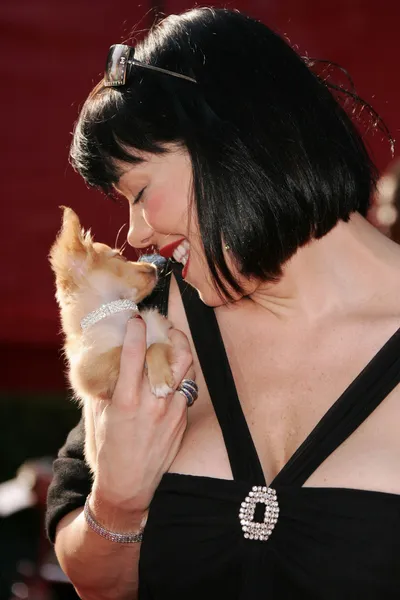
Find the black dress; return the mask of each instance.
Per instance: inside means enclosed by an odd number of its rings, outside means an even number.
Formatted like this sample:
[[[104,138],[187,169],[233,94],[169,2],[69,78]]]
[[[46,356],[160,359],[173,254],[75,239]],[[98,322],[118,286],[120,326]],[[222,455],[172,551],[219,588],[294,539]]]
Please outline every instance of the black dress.
[[[139,596],[141,600],[246,600],[256,598],[279,600],[300,598],[333,600],[344,599],[378,600],[400,598],[400,496],[388,493],[340,488],[303,488],[303,484],[325,459],[351,435],[400,381],[400,329],[384,346],[329,410],[272,482],[266,482],[237,394],[214,312],[199,300],[197,294],[181,280],[178,268],[174,267],[192,334],[203,372],[225,442],[234,480],[168,473],[164,475],[152,501],[141,550],[139,569]],[[50,538],[54,539],[55,528],[60,518],[83,503],[90,488],[90,475],[83,461],[83,429],[81,423],[71,434],[55,463],[55,476],[49,492],[47,521]],[[166,297],[165,293],[161,298],[161,306],[165,311]],[[251,503],[255,511],[242,514]]]

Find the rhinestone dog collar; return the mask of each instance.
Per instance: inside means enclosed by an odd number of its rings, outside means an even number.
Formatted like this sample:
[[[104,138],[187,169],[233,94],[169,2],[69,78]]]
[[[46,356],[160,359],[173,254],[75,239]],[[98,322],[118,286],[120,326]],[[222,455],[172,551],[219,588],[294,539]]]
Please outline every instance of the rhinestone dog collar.
[[[91,312],[82,319],[80,324],[83,332],[89,327],[93,325],[99,321],[105,318],[114,314],[128,310],[134,311],[138,311],[138,305],[131,300],[125,299],[119,299],[102,305],[97,309]]]

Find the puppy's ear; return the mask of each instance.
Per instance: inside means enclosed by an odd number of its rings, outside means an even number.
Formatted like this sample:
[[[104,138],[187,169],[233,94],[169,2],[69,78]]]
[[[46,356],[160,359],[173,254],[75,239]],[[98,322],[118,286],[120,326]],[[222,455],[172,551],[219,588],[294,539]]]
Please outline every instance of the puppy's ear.
[[[74,211],[68,207],[61,207],[63,210],[63,219],[61,229],[50,251],[49,257],[52,268],[56,275],[57,283],[66,289],[70,289],[77,285],[87,274],[90,269],[93,265],[96,253],[93,247],[93,241],[89,231],[85,232],[82,228],[78,217]]]

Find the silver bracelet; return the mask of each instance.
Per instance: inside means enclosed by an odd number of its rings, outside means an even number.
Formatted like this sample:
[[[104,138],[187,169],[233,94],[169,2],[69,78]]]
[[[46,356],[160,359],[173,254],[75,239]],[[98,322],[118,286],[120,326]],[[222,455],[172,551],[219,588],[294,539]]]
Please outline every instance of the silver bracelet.
[[[142,525],[138,531],[134,533],[127,534],[114,532],[108,530],[101,526],[94,518],[91,512],[89,505],[90,493],[86,500],[84,507],[84,513],[85,519],[90,528],[96,533],[109,541],[126,544],[137,543],[142,541],[144,529],[144,525]]]

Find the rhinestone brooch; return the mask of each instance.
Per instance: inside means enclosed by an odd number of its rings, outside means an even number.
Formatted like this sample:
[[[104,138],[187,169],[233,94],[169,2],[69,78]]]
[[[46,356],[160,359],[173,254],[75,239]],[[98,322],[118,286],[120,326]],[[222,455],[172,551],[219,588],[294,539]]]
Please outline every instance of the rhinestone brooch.
[[[277,522],[279,514],[279,508],[276,491],[270,487],[253,486],[248,495],[242,503],[239,513],[239,518],[245,539],[267,541],[271,534]],[[258,503],[265,504],[264,522],[258,522],[254,521],[255,510]]]

